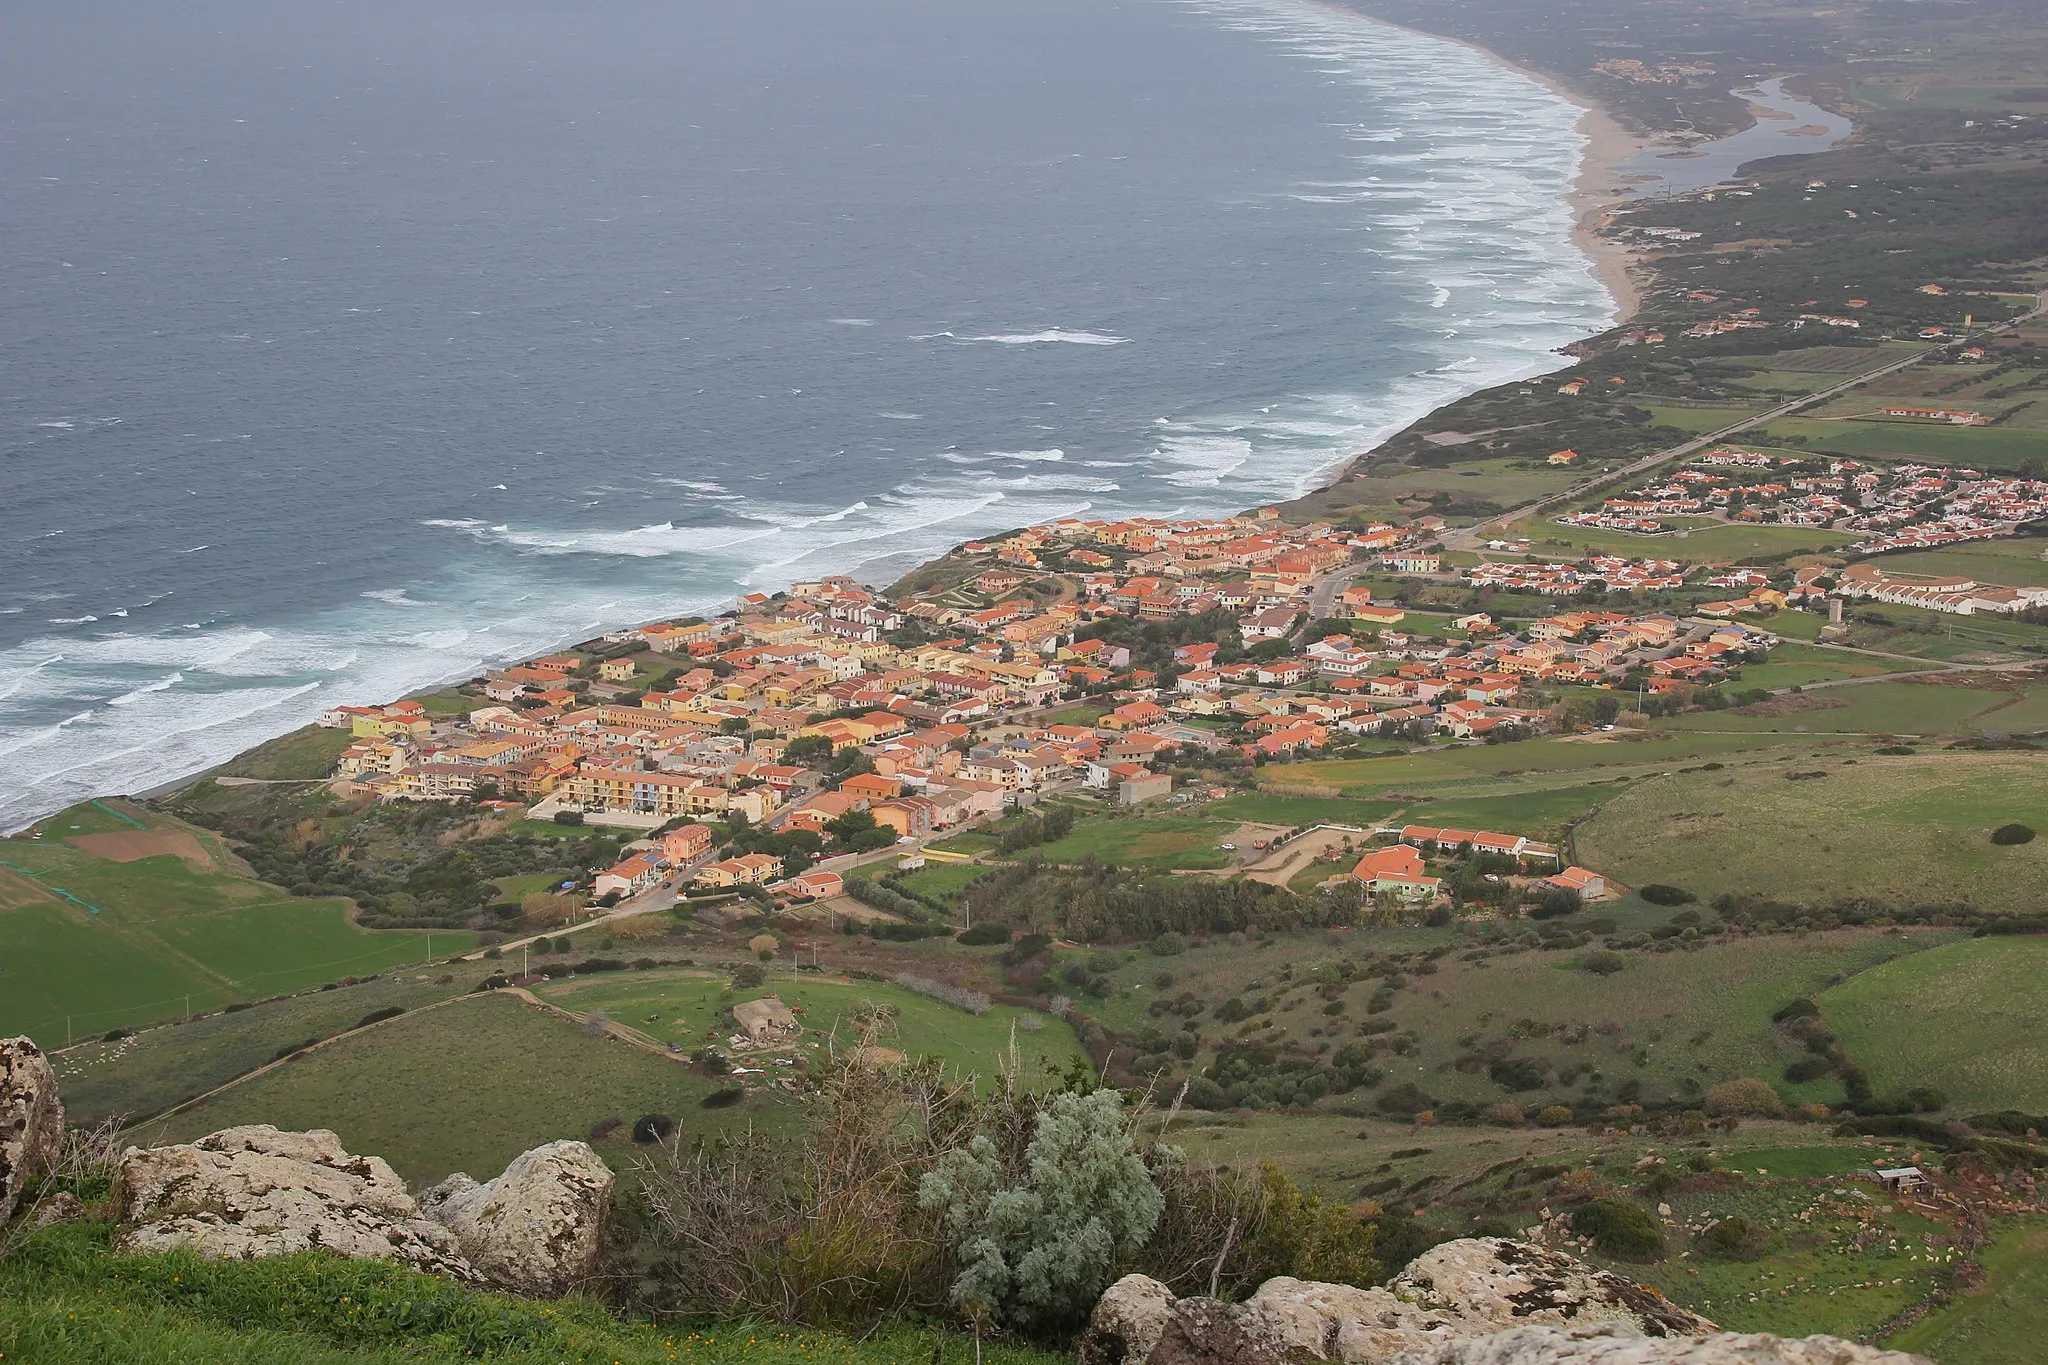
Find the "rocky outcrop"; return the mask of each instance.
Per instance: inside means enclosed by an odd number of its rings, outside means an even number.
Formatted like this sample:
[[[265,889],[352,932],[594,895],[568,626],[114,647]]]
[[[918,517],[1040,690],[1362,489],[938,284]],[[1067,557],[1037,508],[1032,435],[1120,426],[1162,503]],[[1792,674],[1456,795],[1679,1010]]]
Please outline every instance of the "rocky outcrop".
[[[1765,1334],[1720,1333],[1688,1338],[1652,1338],[1610,1335],[1609,1329],[1525,1327],[1458,1342],[1443,1343],[1394,1356],[1387,1365],[1930,1365],[1923,1357],[1859,1345],[1825,1336],[1789,1340]]]
[[[1165,1286],[1141,1276],[1125,1277],[1105,1294],[1080,1345],[1082,1365],[1305,1365],[1309,1362],[1373,1365],[1525,1365],[1554,1361],[1593,1365],[1881,1365],[1903,1365],[1915,1359],[1820,1337],[1798,1341],[1718,1332],[1714,1324],[1619,1276],[1593,1269],[1566,1253],[1506,1239],[1465,1239],[1440,1245],[1418,1258],[1386,1287],[1366,1289],[1280,1277],[1268,1281],[1243,1305],[1198,1298],[1174,1301]]]
[[[331,1131],[285,1132],[265,1124],[225,1129],[191,1143],[147,1149],[129,1147],[122,1157],[118,1184],[124,1228],[117,1244],[124,1250],[150,1252],[184,1249],[208,1258],[250,1260],[320,1248],[349,1258],[389,1260],[469,1282],[479,1278],[459,1252],[455,1236],[440,1224],[423,1218],[399,1176],[382,1159],[349,1154]]]
[[[57,1155],[63,1135],[63,1115],[54,1070],[40,1048],[25,1036],[0,1041],[0,1224],[12,1216],[27,1185],[47,1168]]]
[[[615,1177],[587,1143],[560,1140],[522,1154],[496,1179],[480,1184],[465,1174],[455,1174],[419,1197],[422,1215],[449,1228],[467,1262],[494,1284],[529,1296],[554,1297],[568,1292],[594,1274],[601,1250],[603,1223]]]

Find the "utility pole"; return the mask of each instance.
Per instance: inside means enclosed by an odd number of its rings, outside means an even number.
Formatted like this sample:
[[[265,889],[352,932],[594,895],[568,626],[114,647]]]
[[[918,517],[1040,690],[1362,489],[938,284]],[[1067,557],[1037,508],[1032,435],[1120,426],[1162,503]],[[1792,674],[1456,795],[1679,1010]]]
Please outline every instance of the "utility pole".
[[[185,1022],[189,1022],[191,1016],[190,995],[188,994],[184,996],[185,1008]]]
[[[529,959],[530,949],[530,944],[522,945],[522,969],[521,973],[522,979],[530,975]]]
[[[432,960],[431,943],[431,932],[428,932],[425,937],[426,949],[425,963],[430,965]]]

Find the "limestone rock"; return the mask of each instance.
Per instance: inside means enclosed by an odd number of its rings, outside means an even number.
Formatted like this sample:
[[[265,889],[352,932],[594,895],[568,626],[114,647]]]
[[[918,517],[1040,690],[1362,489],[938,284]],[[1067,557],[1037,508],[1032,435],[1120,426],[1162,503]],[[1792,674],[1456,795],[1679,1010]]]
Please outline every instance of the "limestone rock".
[[[1618,1275],[1594,1270],[1566,1253],[1511,1239],[1473,1238],[1442,1243],[1418,1257],[1388,1285],[1396,1296],[1422,1307],[1489,1324],[1496,1330],[1528,1323],[1560,1325],[1615,1323],[1634,1335],[1653,1337],[1689,1336],[1716,1331],[1715,1325]]]
[[[531,1297],[560,1297],[596,1271],[614,1175],[588,1144],[578,1141],[556,1141],[519,1155],[497,1179],[481,1184],[464,1174],[454,1175],[420,1196],[421,1214],[448,1228],[469,1264],[494,1284]]]
[[[251,1260],[318,1248],[354,1259],[384,1259],[468,1281],[476,1278],[447,1229],[422,1217],[400,1178],[383,1159],[349,1154],[330,1131],[284,1132],[266,1124],[224,1129],[191,1143],[148,1149],[130,1148],[123,1154],[118,1185],[123,1221],[130,1225],[117,1240],[121,1249],[142,1252],[187,1249],[208,1258]]]
[[[1136,1363],[1149,1359],[1174,1311],[1175,1297],[1168,1286],[1147,1276],[1132,1273],[1116,1281],[1100,1296],[1088,1329],[1075,1348],[1081,1365],[1122,1365],[1127,1360]]]
[[[1351,1286],[1275,1277],[1262,1285],[1245,1305],[1297,1360],[1341,1361],[1348,1365],[1375,1365],[1398,1351],[1467,1332],[1465,1316],[1412,1305],[1385,1288],[1362,1289]]]
[[[1764,1334],[1730,1334],[1657,1338],[1626,1334],[1614,1326],[1565,1329],[1552,1326],[1527,1326],[1465,1340],[1442,1342],[1392,1356],[1386,1365],[1930,1365],[1923,1357],[1863,1346],[1824,1336],[1790,1340]]]
[[[25,1036],[0,1041],[0,1224],[12,1216],[27,1184],[44,1170],[55,1157],[62,1141],[64,1123],[54,1070],[40,1048]]]
[[[39,1229],[83,1219],[88,1211],[83,1201],[69,1191],[62,1191],[37,1201],[31,1220],[32,1227]]]
[[[1273,1331],[1269,1323],[1248,1305],[1233,1305],[1207,1298],[1188,1298],[1177,1303],[1144,1365],[1287,1365],[1291,1358],[1286,1343]]]

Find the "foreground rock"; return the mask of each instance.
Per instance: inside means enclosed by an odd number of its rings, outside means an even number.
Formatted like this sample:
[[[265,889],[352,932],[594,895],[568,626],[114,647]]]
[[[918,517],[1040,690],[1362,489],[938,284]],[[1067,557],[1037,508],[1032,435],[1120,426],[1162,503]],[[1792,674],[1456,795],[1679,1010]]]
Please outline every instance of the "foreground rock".
[[[39,1047],[25,1036],[0,1041],[0,1224],[13,1215],[27,1184],[48,1168],[57,1156],[63,1133],[63,1114],[53,1068]]]
[[[347,1153],[332,1131],[285,1132],[266,1124],[225,1129],[191,1143],[148,1149],[130,1148],[123,1154],[118,1181],[124,1229],[116,1245],[125,1251],[156,1252],[183,1249],[213,1259],[254,1260],[320,1248],[349,1258],[387,1260],[469,1282],[479,1278],[457,1249],[456,1237],[440,1224],[423,1218],[403,1182],[383,1159]]]
[[[1930,1365],[1923,1357],[1858,1345],[1827,1336],[1788,1340],[1765,1334],[1719,1333],[1700,1337],[1661,1339],[1594,1334],[1594,1329],[1565,1330],[1553,1327],[1526,1327],[1402,1353],[1392,1358],[1387,1365]]]
[[[497,1178],[481,1185],[466,1174],[454,1175],[420,1196],[421,1213],[449,1229],[468,1263],[496,1285],[535,1297],[557,1297],[572,1290],[595,1272],[601,1251],[603,1223],[615,1177],[587,1143],[560,1140],[522,1154]]]
[[[1467,1239],[1443,1244],[1422,1255],[1385,1288],[1366,1289],[1280,1277],[1268,1281],[1243,1305],[1198,1298],[1175,1301],[1166,1286],[1142,1276],[1125,1277],[1106,1292],[1079,1347],[1083,1365],[1302,1365],[1313,1360],[1359,1365],[1524,1365],[1553,1361],[1600,1365],[1644,1365],[1664,1361],[1695,1365],[1900,1365],[1916,1359],[1819,1337],[1800,1341],[1719,1333],[1712,1323],[1617,1275],[1599,1271],[1562,1252],[1506,1239]]]

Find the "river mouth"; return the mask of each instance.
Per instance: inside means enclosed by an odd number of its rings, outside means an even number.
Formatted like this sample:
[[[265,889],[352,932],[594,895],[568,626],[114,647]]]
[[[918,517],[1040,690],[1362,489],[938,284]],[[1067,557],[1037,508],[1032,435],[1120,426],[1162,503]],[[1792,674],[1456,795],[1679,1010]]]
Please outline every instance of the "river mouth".
[[[1834,148],[1854,130],[1851,121],[1785,91],[1786,77],[1735,88],[1733,94],[1748,101],[1756,125],[1732,136],[1677,149],[1667,144],[1647,148],[1616,169],[1616,180],[1634,197],[1676,195],[1735,180],[1742,165],[1768,157],[1816,153]]]

